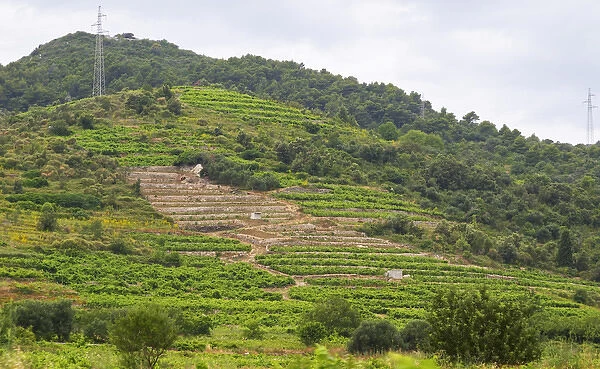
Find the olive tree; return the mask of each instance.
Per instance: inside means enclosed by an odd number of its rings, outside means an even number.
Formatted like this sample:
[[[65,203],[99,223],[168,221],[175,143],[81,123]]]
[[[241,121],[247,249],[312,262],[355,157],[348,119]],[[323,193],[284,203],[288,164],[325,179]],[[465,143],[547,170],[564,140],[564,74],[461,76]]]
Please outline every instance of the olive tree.
[[[152,304],[148,305],[135,307],[128,311],[126,315],[116,321],[112,327],[110,333],[110,340],[122,355],[124,365],[129,368],[139,368],[141,367],[151,369],[157,365],[158,361],[172,345],[176,338],[177,333],[174,321],[162,307]]]

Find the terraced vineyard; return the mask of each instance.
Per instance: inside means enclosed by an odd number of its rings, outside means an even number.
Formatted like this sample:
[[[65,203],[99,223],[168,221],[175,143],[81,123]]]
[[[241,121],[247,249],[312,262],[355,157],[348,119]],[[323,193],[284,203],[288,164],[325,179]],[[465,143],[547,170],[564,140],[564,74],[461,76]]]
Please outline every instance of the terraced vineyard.
[[[319,217],[326,217],[337,218],[341,221],[348,223],[387,218],[399,213],[408,214],[410,219],[416,221],[429,221],[434,216],[442,215],[440,211],[424,209],[416,204],[404,200],[396,194],[375,189],[338,185],[323,185],[318,188],[308,189],[297,187],[288,188],[277,193],[275,197],[293,201],[299,205],[304,213]]]
[[[176,221],[182,228],[205,231],[214,231],[244,227],[256,222],[250,219],[252,213],[260,213],[261,220],[271,223],[278,223],[291,220],[296,215],[295,206],[255,193],[238,190],[228,186],[211,184],[208,180],[201,178],[191,171],[174,167],[150,167],[129,170],[128,177],[130,182],[140,181],[141,191],[148,200],[158,211]]]
[[[196,176],[188,170],[171,167],[151,167],[129,171],[130,182],[140,179],[142,191],[148,200],[162,213],[171,217],[183,228],[211,231],[249,243],[253,249],[241,258],[273,273],[292,277],[295,285],[278,290],[286,299],[308,302],[321,301],[331,295],[340,295],[360,307],[366,315],[384,315],[400,323],[424,317],[427,301],[441,288],[448,286],[471,288],[484,285],[495,294],[507,295],[535,291],[540,295],[548,314],[560,316],[585,316],[595,312],[572,301],[571,297],[576,290],[594,291],[598,286],[592,282],[576,281],[542,272],[517,269],[498,270],[475,266],[453,264],[439,256],[415,252],[410,246],[368,236],[351,228],[357,221],[370,221],[369,217],[358,217],[362,209],[368,209],[374,213],[397,211],[410,214],[421,220],[436,221],[435,215],[427,214],[390,194],[384,194],[375,190],[337,186],[325,186],[318,190],[293,188],[274,193],[277,198],[296,200],[301,208],[334,208],[341,213],[314,217],[299,212],[299,208],[263,194],[238,191],[226,186],[218,186]],[[403,279],[388,279],[384,275],[389,270],[403,270]],[[250,212],[260,211],[264,217],[259,220],[250,220]],[[188,245],[169,248],[174,251],[188,250]],[[165,244],[180,245],[180,241],[165,239]],[[243,244],[236,244],[231,249],[245,251]],[[353,214],[349,218],[338,215]]]
[[[252,123],[273,123],[303,127],[307,124],[323,124],[323,118],[311,113],[305,109],[299,109],[290,107],[277,102],[257,98],[247,95],[221,89],[209,88],[204,88],[182,87],[177,90],[181,93],[181,101],[195,107],[219,113],[228,119],[234,119],[240,121]]]

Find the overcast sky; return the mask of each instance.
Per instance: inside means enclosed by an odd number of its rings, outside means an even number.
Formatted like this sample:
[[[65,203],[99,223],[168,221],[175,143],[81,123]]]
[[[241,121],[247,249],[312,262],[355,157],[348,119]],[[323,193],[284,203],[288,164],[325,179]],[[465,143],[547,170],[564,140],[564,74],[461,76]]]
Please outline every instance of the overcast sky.
[[[114,34],[132,32],[139,38],[164,39],[203,55],[222,58],[252,54],[279,60],[294,60],[314,69],[326,69],[332,73],[356,77],[362,82],[374,81],[392,83],[408,92],[417,91],[438,110],[443,106],[460,118],[471,110],[500,127],[504,124],[523,133],[562,142],[586,143],[587,110],[583,102],[587,97],[587,88],[600,93],[598,30],[600,26],[600,0],[414,0],[232,0],[160,1],[122,0],[84,1],[60,0],[0,0],[0,63],[4,65],[30,53],[36,46],[75,31],[93,31],[90,25],[96,22],[98,5],[102,5],[105,29]],[[595,138],[600,140],[600,111],[596,110],[597,124]]]

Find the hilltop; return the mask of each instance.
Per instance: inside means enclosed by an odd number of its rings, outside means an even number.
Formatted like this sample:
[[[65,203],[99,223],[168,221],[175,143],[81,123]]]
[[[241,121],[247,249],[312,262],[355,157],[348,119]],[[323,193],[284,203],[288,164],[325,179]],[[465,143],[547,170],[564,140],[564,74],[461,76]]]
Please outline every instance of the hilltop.
[[[386,121],[392,121],[398,126],[413,122],[421,110],[421,99],[417,93],[408,93],[390,84],[374,83],[368,84],[360,83],[353,77],[334,75],[325,70],[317,71],[305,68],[302,63],[268,60],[258,56],[248,55],[240,58],[216,59],[186,51],[165,40],[129,39],[119,35],[105,39],[105,61],[107,89],[110,94],[126,88],[137,89],[147,86],[156,88],[163,85],[222,84],[225,88],[254,94],[260,97],[296,103],[306,108],[319,111],[329,116],[340,116],[344,119],[356,120],[361,127],[375,127]],[[0,107],[12,111],[23,111],[33,105],[45,106],[91,96],[91,77],[93,73],[94,35],[78,31],[37,47],[29,56],[0,68]]]

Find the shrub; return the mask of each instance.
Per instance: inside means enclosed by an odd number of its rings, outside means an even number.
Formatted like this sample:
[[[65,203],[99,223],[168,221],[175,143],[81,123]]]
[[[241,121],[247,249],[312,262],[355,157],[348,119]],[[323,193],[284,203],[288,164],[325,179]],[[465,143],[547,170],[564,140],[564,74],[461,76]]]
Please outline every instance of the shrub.
[[[337,334],[344,337],[350,337],[352,333],[360,324],[360,317],[358,312],[352,307],[348,301],[340,297],[333,297],[321,303],[315,305],[313,309],[306,314],[303,320],[303,325],[312,322],[319,322],[324,326],[328,335]]]
[[[94,116],[87,114],[83,115],[81,115],[78,120],[78,124],[84,129],[88,130],[94,128],[94,120],[95,122]]]
[[[26,179],[22,181],[22,186],[24,187],[35,188],[48,187],[49,183],[47,179],[45,178],[38,177],[36,178]]]
[[[410,351],[414,351],[418,350],[428,352],[431,350],[431,344],[430,340],[431,326],[427,321],[421,320],[410,320],[400,332],[400,345],[403,350]]]
[[[41,209],[40,217],[38,221],[37,228],[42,231],[55,231],[58,227],[56,210],[53,204],[49,203],[44,203]]]
[[[127,255],[132,254],[134,250],[133,249],[132,245],[128,244],[124,239],[120,238],[116,238],[111,241],[109,245],[109,249],[112,253],[122,255]]]
[[[93,320],[84,327],[83,332],[84,336],[92,342],[97,343],[104,343],[108,342],[108,335],[109,329],[108,331],[109,322],[106,320],[97,318]]]
[[[244,329],[243,336],[248,339],[261,339],[264,337],[264,333],[265,333],[260,323],[256,320],[251,320],[246,324]]]
[[[203,314],[199,315],[186,314],[178,315],[177,323],[180,328],[182,333],[190,335],[210,335],[213,323],[209,316]]]
[[[64,342],[68,341],[71,332],[73,317],[73,311],[70,301],[64,300],[54,302],[50,302],[30,300],[26,300],[17,304],[15,312],[15,319],[16,325],[25,328],[31,328],[37,339],[51,340],[55,337],[60,341]]]
[[[400,346],[400,336],[397,328],[388,321],[384,320],[380,321],[363,321],[360,325],[354,332],[348,344],[348,349],[351,353],[370,354],[387,352]]]
[[[93,248],[92,244],[84,239],[76,237],[74,238],[67,238],[62,240],[58,240],[52,243],[52,247],[60,250],[67,251],[88,251]]]
[[[396,214],[380,222],[368,223],[362,226],[360,230],[370,236],[390,234],[410,234],[419,237],[423,234],[423,230],[420,228],[404,214]]]
[[[449,360],[467,363],[490,363],[515,365],[530,362],[540,357],[541,353],[539,332],[534,325],[532,317],[539,308],[539,303],[529,296],[515,296],[509,300],[490,296],[485,289],[474,291],[460,291],[451,289],[446,291],[441,291],[433,300],[429,313],[429,322],[432,328],[431,341],[433,348]]]
[[[50,134],[57,136],[68,136],[73,133],[69,130],[67,123],[63,122],[54,122],[51,126],[47,127]]]
[[[311,346],[319,342],[327,336],[327,331],[324,325],[320,322],[312,321],[313,322],[308,322],[299,327],[298,332],[299,337],[302,343],[308,346]]]

